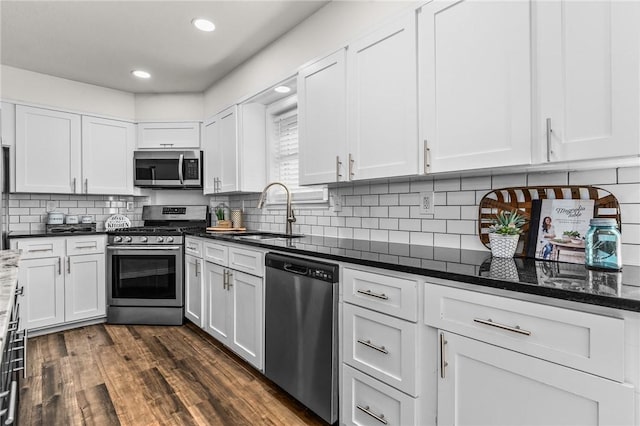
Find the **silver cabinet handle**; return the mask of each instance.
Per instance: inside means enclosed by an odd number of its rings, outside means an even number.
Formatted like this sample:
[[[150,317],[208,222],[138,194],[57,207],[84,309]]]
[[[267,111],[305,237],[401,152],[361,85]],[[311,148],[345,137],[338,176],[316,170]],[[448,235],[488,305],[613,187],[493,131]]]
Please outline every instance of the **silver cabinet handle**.
[[[23,359],[24,357],[23,368],[24,366],[23,373],[23,379],[24,377],[26,380],[27,375],[27,365],[28,359],[27,355],[28,333],[28,329],[25,327],[23,330],[23,337],[24,341],[23,344],[24,348],[24,352]]]
[[[370,407],[368,406],[363,407],[359,405],[356,405],[356,408],[362,411],[366,414],[372,417],[381,423],[385,425],[389,423],[384,419],[384,414],[377,415],[371,411],[370,412]]]
[[[342,163],[339,156],[336,156],[336,180],[338,183],[341,179],[342,175],[340,172],[341,167]]]
[[[521,329],[518,325],[514,326],[514,327],[494,322],[491,318],[486,320],[475,318],[474,321],[475,322],[486,325],[521,334],[528,336],[531,335],[531,332],[526,330]]]
[[[70,257],[68,257],[66,258],[67,262],[67,273],[70,274],[71,272],[71,266]]]
[[[371,348],[384,354],[388,354],[389,353],[384,346],[377,346],[371,343],[371,341],[369,340],[358,339],[357,342],[367,347]]]
[[[449,365],[446,361],[445,346],[447,342],[445,338],[444,333],[440,333],[439,337],[440,349],[440,368],[441,372],[440,375],[443,380],[445,377],[445,368]]]
[[[20,288],[16,290],[15,294],[18,296],[22,296],[24,293],[24,286],[21,286]]]
[[[427,140],[425,138],[424,143],[424,173],[427,174],[430,172],[430,149],[428,146]]]
[[[14,379],[11,384],[10,398],[9,403],[8,414],[4,424],[9,425],[13,424],[15,420],[15,413],[17,398],[17,394],[18,392],[17,387],[17,383]]]
[[[73,181],[73,191],[72,191],[75,195],[76,191],[76,182],[77,180],[74,176]]]
[[[58,275],[61,275],[62,273],[62,267],[61,262],[62,264],[62,258],[60,257],[58,257]]]
[[[159,145],[165,148],[168,147],[171,147],[175,144],[171,144],[165,143],[163,144],[161,144]]]
[[[359,290],[358,288],[357,293],[359,293],[368,296],[384,300],[388,300],[390,298],[387,296],[383,293],[381,294],[375,293],[370,290]]]
[[[353,158],[351,153],[350,152],[348,157],[349,167],[349,171],[348,169],[349,176],[349,180],[352,180],[354,176],[353,166],[355,161]]]
[[[85,178],[85,193],[89,194],[87,193],[89,192],[88,190],[88,178]]]
[[[30,253],[41,252],[45,252],[54,251],[50,248],[47,248],[43,249],[29,249],[28,252]]]
[[[233,274],[228,269],[227,274],[227,290],[230,290],[230,286],[231,287],[234,285],[231,283],[231,279],[230,279]]]
[[[199,263],[196,259],[195,264],[195,276],[198,277],[199,275]]]
[[[227,279],[228,281],[227,272],[229,271],[225,270],[223,272],[223,289],[227,290]]]
[[[546,134],[547,154],[546,152],[547,158],[547,162],[551,161],[552,148],[551,150],[551,135],[552,131],[551,124],[551,118],[547,118],[546,121]]]

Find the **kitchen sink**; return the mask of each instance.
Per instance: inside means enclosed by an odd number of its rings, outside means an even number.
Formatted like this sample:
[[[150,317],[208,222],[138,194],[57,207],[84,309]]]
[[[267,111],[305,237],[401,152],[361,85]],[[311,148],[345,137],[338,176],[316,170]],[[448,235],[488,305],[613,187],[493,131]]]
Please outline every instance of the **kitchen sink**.
[[[266,240],[285,240],[303,237],[305,235],[290,235],[278,233],[258,232],[249,232],[247,233],[234,235],[234,239],[247,240],[255,240],[259,241]]]

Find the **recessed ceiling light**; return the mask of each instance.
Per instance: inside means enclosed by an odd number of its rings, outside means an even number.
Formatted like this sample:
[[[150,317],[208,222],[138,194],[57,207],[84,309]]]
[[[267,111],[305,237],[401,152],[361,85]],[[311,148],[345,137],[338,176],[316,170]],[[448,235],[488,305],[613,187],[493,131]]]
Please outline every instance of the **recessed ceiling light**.
[[[292,89],[287,86],[278,86],[273,90],[279,93],[287,93],[291,91],[291,90]]]
[[[151,77],[150,73],[147,72],[142,70],[134,70],[130,72],[136,77],[143,79],[147,79]]]
[[[202,18],[195,18],[192,20],[192,24],[198,29],[202,31],[209,32],[214,31],[215,27],[214,23],[206,19]]]

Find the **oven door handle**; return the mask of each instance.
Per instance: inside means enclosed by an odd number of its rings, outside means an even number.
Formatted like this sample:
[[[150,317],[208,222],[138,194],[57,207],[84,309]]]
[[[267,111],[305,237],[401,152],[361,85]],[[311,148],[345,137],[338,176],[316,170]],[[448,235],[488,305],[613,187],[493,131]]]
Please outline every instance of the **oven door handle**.
[[[106,246],[107,250],[161,250],[168,251],[179,250],[182,248],[179,246]]]

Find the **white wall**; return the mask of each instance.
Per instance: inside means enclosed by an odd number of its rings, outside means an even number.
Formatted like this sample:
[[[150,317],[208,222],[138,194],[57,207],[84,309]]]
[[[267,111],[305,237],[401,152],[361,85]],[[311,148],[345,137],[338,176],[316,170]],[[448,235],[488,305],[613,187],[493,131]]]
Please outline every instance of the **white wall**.
[[[204,112],[203,107],[204,97],[203,93],[178,93],[174,94],[135,94],[135,115],[137,121],[201,121],[204,117]]]
[[[364,34],[380,23],[419,3],[412,1],[335,1],[328,4],[292,30],[237,68],[225,78],[208,89],[204,95],[204,112],[205,118],[209,117],[245,97],[253,95],[292,75],[303,65],[313,60],[318,59],[342,47],[352,40]]]
[[[134,95],[130,93],[51,76],[8,66],[1,64],[1,93],[4,100],[14,101],[53,107],[68,110],[131,120],[135,120],[135,110]]]

